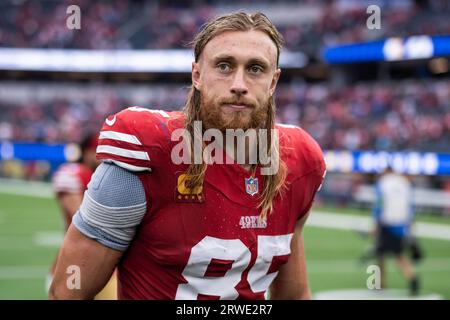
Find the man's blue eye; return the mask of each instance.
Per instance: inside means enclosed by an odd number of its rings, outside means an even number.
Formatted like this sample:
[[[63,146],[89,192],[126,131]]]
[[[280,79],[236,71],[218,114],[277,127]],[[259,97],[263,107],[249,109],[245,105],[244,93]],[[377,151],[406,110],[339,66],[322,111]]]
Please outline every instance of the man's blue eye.
[[[220,71],[228,71],[230,67],[228,64],[222,63],[223,64],[219,64],[218,67]]]
[[[262,68],[263,67],[257,66],[251,66],[250,69],[251,72],[254,73],[258,73],[263,71]]]

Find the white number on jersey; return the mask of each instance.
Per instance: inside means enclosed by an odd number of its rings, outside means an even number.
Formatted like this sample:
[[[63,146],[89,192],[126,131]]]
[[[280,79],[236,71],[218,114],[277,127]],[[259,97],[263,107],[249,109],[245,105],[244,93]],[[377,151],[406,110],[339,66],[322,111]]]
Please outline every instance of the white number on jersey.
[[[241,281],[243,271],[248,267],[251,259],[251,252],[239,239],[229,240],[206,236],[191,249],[191,253],[187,264],[182,274],[187,282],[179,285],[177,289],[176,300],[184,299],[188,300],[197,299],[198,294],[218,296],[222,299],[236,299],[239,294],[235,287]],[[249,272],[248,277],[248,281],[253,292],[265,292],[278,273],[278,272],[267,274],[274,256],[290,255],[290,244],[293,234],[276,236],[258,236],[257,252],[257,258],[255,263]],[[221,277],[215,277],[205,276],[212,259],[228,260],[233,261],[230,269]]]

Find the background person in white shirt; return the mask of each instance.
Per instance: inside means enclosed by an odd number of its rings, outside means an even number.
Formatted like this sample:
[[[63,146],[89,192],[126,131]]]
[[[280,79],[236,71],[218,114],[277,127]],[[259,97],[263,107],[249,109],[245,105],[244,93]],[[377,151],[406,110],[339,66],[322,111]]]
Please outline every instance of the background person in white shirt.
[[[376,184],[376,199],[375,206],[373,211],[376,224],[376,254],[381,273],[381,285],[384,289],[386,284],[385,277],[385,260],[388,255],[394,255],[396,263],[403,275],[409,283],[409,290],[411,295],[416,295],[419,290],[419,283],[418,278],[410,259],[406,256],[405,252],[411,233],[411,229],[414,215],[413,204],[413,189],[410,181],[406,176],[394,172],[389,166],[379,178]]]

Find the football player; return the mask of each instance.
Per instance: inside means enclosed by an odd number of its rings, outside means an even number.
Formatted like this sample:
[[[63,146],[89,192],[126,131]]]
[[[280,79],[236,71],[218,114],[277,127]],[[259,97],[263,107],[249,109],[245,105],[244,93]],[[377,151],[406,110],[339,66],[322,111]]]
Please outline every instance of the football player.
[[[375,223],[375,252],[380,270],[381,276],[381,288],[386,288],[386,258],[391,255],[395,256],[395,261],[402,274],[409,284],[409,293],[416,296],[419,292],[420,284],[418,275],[411,261],[406,254],[406,249],[412,245],[417,249],[418,247],[417,243],[412,243],[414,240],[412,233],[414,215],[413,198],[413,186],[408,176],[395,172],[389,165],[385,171],[381,174],[376,184],[376,200],[373,212]]]
[[[59,167],[53,176],[53,189],[55,193],[57,201],[62,213],[64,221],[64,230],[66,231],[71,223],[73,215],[76,213],[82,201],[84,191],[87,189],[91,177],[99,162],[96,158],[96,151],[98,135],[88,134],[80,144],[80,148],[81,154],[78,162],[72,163],[65,163]]]
[[[81,205],[66,235],[49,295],[53,299],[91,299],[105,284],[117,266],[118,270],[118,294],[120,299],[264,299],[268,289],[272,299],[311,299],[306,270],[302,230],[317,191],[321,185],[325,174],[325,165],[320,146],[299,127],[275,125],[274,93],[280,75],[279,58],[283,38],[266,16],[260,13],[248,14],[240,12],[222,16],[208,23],[193,41],[195,60],[192,65],[192,84],[183,112],[167,112],[131,107],[107,118],[100,133],[97,157],[102,160],[94,175]],[[187,158],[195,157],[199,147],[204,151],[211,145],[197,141],[195,121],[201,121],[200,140],[208,129],[216,129],[226,134],[228,129],[261,129],[278,129],[278,138],[271,139],[267,152],[279,162],[278,169],[271,174],[262,174],[268,163],[254,163],[207,163],[204,157],[190,163],[174,161],[173,154],[179,143],[174,138],[179,129],[188,131],[193,139],[185,139],[192,152]],[[79,266],[80,286],[74,289],[66,286],[68,267]],[[224,151],[226,157],[234,159],[229,153]]]
[[[96,158],[96,149],[98,142],[98,134],[88,133],[80,144],[80,148],[81,154],[78,162],[74,163],[67,163],[60,166],[53,176],[53,187],[58,205],[60,207],[64,222],[64,231],[67,232],[73,217],[82,203],[83,195],[88,186],[88,184],[94,171],[100,162]],[[105,288],[96,297],[96,299],[117,299],[116,281],[113,276]],[[55,270],[57,258],[55,258],[47,282],[48,288]]]

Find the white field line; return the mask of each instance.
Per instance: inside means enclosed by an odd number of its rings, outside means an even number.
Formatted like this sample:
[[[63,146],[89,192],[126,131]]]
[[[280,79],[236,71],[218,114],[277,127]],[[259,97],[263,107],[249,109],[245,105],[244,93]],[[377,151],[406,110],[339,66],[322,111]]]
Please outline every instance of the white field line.
[[[49,271],[50,266],[45,266],[39,265],[41,266],[0,266],[0,279],[9,279],[7,280],[15,279],[19,280],[32,279],[37,279],[41,278],[44,279]]]
[[[62,243],[64,238],[64,233],[61,231],[41,231],[43,232],[38,232],[34,235],[33,239],[33,243],[38,246],[47,247],[57,247],[61,246]]]
[[[64,237],[64,233],[61,231],[39,231],[34,234],[31,238],[31,240],[29,236],[21,236],[16,234],[10,235],[0,235],[0,251],[7,251],[22,250],[26,251],[35,250],[36,246],[41,247],[55,248],[59,248],[63,241]]]
[[[51,184],[45,182],[25,181],[21,180],[9,179],[0,178],[0,193],[15,195],[21,195],[37,197],[44,198],[51,198],[54,196]]]
[[[316,273],[320,274],[349,273],[356,273],[367,274],[367,267],[372,264],[376,264],[375,260],[371,263],[359,263],[357,259],[339,260],[307,260],[307,268],[308,274],[312,274]],[[450,272],[450,258],[427,258],[425,257],[422,263],[418,264],[416,267],[419,273],[424,271],[429,272]],[[390,270],[390,265],[387,266]]]
[[[373,226],[373,220],[369,217],[358,216],[339,213],[339,214],[321,211],[313,211],[308,218],[306,225],[312,227],[346,230],[355,230],[368,232]],[[424,238],[443,240],[450,240],[450,225],[446,225],[433,223],[417,222],[414,227],[414,232],[416,236]]]

